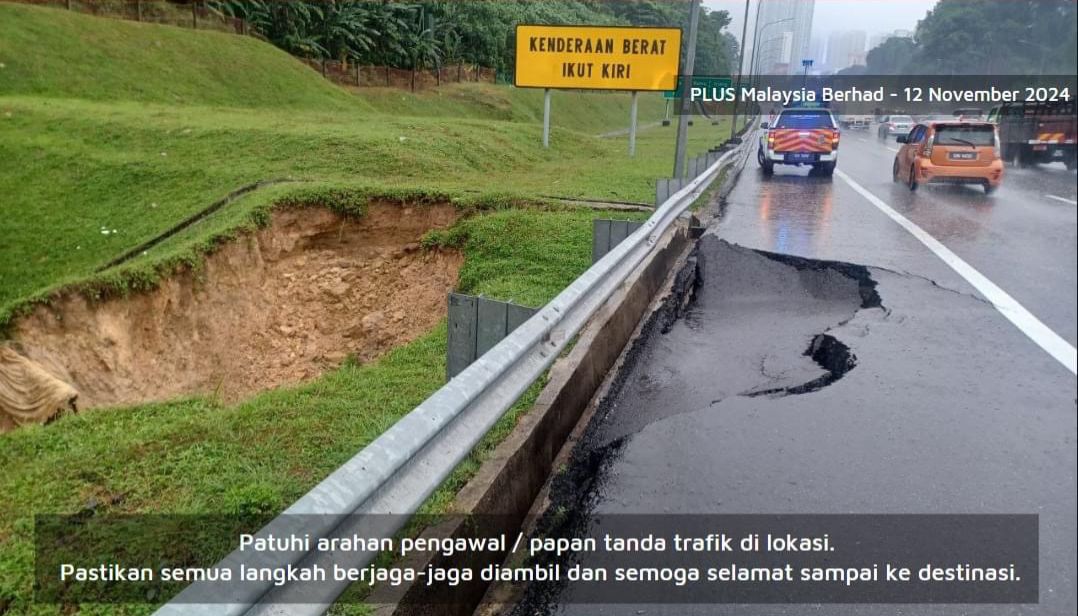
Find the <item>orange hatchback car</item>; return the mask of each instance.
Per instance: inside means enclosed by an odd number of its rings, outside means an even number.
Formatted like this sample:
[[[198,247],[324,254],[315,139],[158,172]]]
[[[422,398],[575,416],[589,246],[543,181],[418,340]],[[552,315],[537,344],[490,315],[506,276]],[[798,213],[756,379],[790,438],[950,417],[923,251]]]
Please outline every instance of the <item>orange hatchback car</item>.
[[[894,159],[893,178],[895,182],[904,182],[914,191],[922,183],[980,184],[986,193],[992,193],[1002,181],[1003,167],[995,125],[987,122],[953,121],[935,121],[916,125],[908,135],[899,135],[895,140],[903,145]]]

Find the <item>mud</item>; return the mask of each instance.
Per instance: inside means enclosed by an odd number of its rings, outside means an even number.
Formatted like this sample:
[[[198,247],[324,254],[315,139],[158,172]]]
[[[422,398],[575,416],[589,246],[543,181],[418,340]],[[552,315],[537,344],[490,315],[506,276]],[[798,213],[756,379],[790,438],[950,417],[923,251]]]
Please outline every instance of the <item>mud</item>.
[[[426,332],[445,316],[446,293],[455,286],[463,257],[453,251],[423,251],[418,242],[429,229],[449,227],[459,216],[453,205],[405,206],[374,203],[362,218],[345,218],[323,208],[277,211],[268,227],[223,246],[207,258],[201,269],[180,271],[149,292],[97,302],[72,292],[20,319],[12,333],[23,353],[78,389],[80,409],[156,401],[190,395],[213,395],[226,402],[266,389],[307,380],[340,364],[349,354],[364,363]]]

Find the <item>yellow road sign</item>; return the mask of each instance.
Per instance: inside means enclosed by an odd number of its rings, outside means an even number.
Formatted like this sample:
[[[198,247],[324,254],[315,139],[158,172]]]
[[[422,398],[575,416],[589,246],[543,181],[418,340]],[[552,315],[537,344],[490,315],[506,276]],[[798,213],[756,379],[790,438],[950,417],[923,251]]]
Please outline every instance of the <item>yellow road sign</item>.
[[[516,28],[516,58],[514,84],[519,87],[571,89],[606,89],[650,91],[675,89],[680,65],[681,30],[677,28],[521,25]]]

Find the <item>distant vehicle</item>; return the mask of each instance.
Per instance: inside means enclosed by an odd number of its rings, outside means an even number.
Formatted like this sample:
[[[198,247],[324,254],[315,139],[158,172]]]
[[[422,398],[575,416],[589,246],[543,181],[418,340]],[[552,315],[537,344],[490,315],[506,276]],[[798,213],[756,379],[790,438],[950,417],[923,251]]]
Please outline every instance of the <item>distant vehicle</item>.
[[[987,120],[998,125],[1003,160],[1021,166],[1028,166],[1040,163],[1063,162],[1070,171],[1078,167],[1078,150],[1076,144],[1078,129],[1074,101],[1060,101],[1052,103],[1023,103],[1007,104],[991,109]]]
[[[856,114],[841,115],[841,124],[843,128],[868,130],[871,124],[873,116],[869,114],[858,115]]]
[[[944,114],[933,114],[920,117],[917,119],[918,123],[941,122],[954,121],[955,117]]]
[[[912,192],[922,183],[976,184],[982,186],[986,194],[992,193],[1002,181],[1003,165],[1000,156],[998,138],[995,125],[988,122],[953,121],[919,123],[906,135],[899,135],[895,140],[903,145],[895,157],[893,165],[893,181],[905,182]]]
[[[814,172],[827,176],[832,176],[837,163],[840,134],[837,123],[829,110],[820,108],[788,108],[782,110],[773,123],[763,122],[761,128],[766,129],[760,140],[757,156],[759,164],[766,176],[773,174],[775,164],[800,166],[809,164]]]
[[[893,135],[902,134],[908,134],[913,127],[915,123],[912,117],[907,115],[891,115],[889,116],[883,116],[877,129],[878,137],[881,140],[885,140]]]
[[[984,113],[982,109],[969,107],[971,108],[959,108],[954,110],[953,113],[954,118],[961,120],[979,120],[984,117]]]

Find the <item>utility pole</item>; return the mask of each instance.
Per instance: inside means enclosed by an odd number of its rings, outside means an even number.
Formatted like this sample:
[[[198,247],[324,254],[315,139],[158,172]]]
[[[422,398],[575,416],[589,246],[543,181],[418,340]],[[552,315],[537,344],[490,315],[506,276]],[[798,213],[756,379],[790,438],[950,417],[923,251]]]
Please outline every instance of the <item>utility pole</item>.
[[[735,89],[735,99],[733,105],[733,110],[731,123],[730,140],[734,141],[737,129],[738,109],[738,100],[737,96],[740,94],[741,82],[744,66],[745,51],[748,19],[749,20],[750,0],[746,0],[739,54],[739,59],[738,74]]]
[[[674,177],[683,177],[685,172],[685,160],[687,144],[687,132],[691,103],[691,92],[693,77],[700,6],[700,0],[690,0],[690,16],[688,46],[686,56],[686,64],[681,95],[680,112],[675,151]]]
[[[752,51],[750,57],[750,85],[755,86],[756,84],[756,73],[757,51],[758,39],[760,30],[759,25],[760,10],[763,0],[757,0],[757,5],[754,23],[754,30]]]

